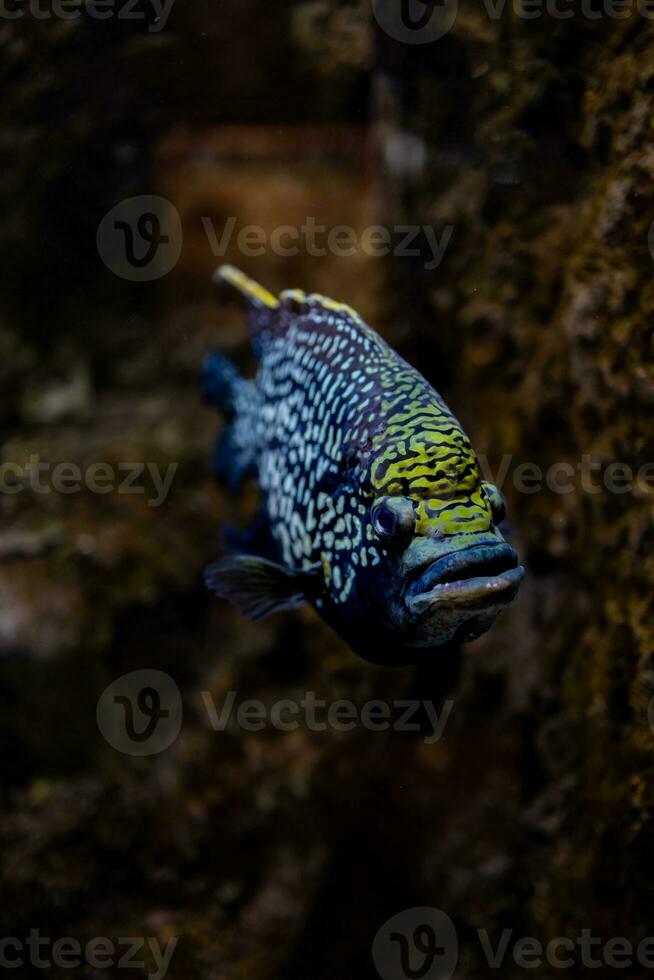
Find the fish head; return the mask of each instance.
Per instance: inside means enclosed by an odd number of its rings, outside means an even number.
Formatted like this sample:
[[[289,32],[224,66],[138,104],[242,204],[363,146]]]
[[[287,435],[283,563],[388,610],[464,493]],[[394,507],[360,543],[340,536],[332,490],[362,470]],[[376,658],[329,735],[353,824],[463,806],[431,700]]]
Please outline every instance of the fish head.
[[[355,578],[356,607],[368,609],[371,619],[405,647],[434,648],[453,641],[466,642],[477,638],[489,629],[498,615],[515,597],[524,574],[517,555],[499,528],[505,516],[505,502],[499,490],[481,478],[478,462],[463,432],[457,427],[455,439],[444,440],[421,434],[407,452],[407,446],[383,446],[384,453],[372,456],[362,486],[368,500],[363,532],[373,559]]]

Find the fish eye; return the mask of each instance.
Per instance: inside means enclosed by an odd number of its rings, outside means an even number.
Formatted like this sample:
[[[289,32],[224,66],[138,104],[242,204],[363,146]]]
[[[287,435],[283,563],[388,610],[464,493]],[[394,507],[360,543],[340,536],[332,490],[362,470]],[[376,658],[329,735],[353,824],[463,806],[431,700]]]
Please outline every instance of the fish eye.
[[[386,497],[379,500],[372,506],[371,515],[373,529],[377,536],[385,539],[402,536],[408,536],[413,533],[415,526],[415,516],[412,502],[405,498],[397,498]]]
[[[486,497],[488,498],[492,511],[494,523],[497,525],[501,524],[506,518],[506,504],[504,496],[497,487],[489,483],[482,484]]]
[[[398,520],[395,512],[389,507],[385,505],[381,505],[375,508],[373,515],[373,523],[375,532],[382,537],[391,537],[396,533]]]

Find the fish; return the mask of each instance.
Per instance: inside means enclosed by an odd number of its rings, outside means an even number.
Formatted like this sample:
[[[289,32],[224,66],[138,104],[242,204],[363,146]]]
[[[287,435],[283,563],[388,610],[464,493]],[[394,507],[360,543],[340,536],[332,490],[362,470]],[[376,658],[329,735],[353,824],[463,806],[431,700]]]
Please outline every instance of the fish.
[[[516,595],[525,570],[500,530],[507,509],[501,490],[482,478],[478,460],[462,427],[430,383],[391,348],[351,307],[318,294],[291,288],[276,296],[233,266],[221,266],[213,277],[222,299],[235,298],[245,307],[251,345],[259,366],[255,378],[245,378],[233,362],[214,349],[205,358],[202,371],[203,397],[226,417],[213,458],[214,475],[237,493],[247,479],[255,479],[262,493],[260,510],[251,527],[226,534],[228,552],[205,571],[207,587],[253,620],[308,604],[366,661],[390,666],[417,664],[484,634]]]

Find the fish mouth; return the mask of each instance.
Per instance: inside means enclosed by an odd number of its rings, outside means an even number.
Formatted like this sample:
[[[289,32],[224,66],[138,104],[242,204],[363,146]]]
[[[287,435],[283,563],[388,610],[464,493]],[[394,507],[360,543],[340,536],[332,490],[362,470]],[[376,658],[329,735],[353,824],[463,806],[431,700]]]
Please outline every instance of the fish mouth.
[[[478,544],[448,554],[417,570],[406,591],[405,601],[410,613],[420,616],[440,608],[458,609],[476,612],[504,606],[514,598],[524,574],[524,568],[519,564],[517,554],[508,544]]]

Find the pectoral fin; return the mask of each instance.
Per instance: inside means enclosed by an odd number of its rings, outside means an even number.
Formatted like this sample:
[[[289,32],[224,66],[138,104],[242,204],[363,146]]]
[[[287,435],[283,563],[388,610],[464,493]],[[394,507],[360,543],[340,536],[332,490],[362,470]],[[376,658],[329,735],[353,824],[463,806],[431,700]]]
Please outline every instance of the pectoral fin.
[[[250,619],[257,620],[275,612],[298,608],[310,599],[318,595],[323,579],[321,565],[307,570],[287,568],[262,558],[241,555],[237,556],[228,556],[206,569],[205,580],[209,588],[219,596],[228,600]]]

